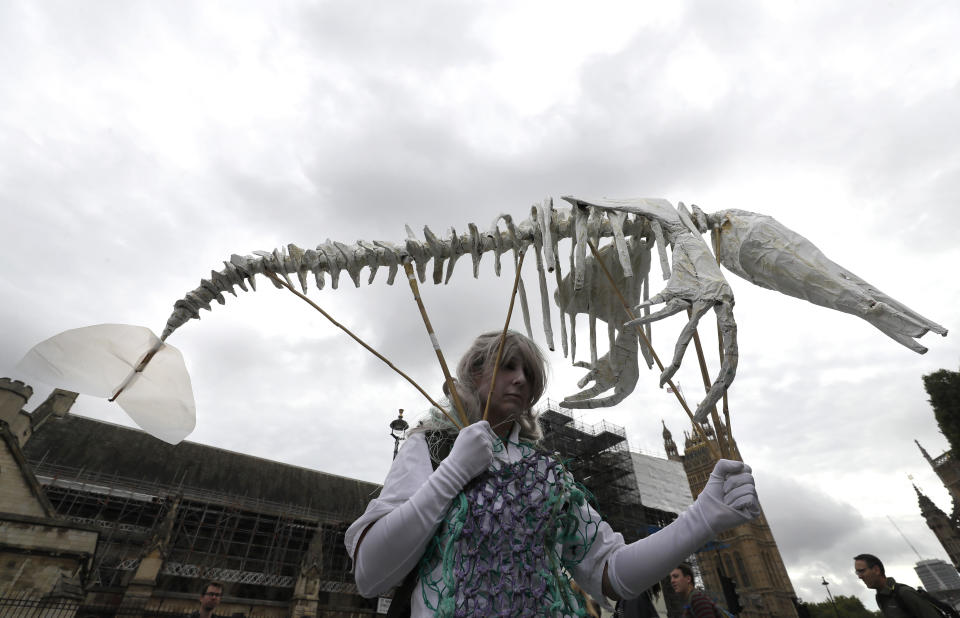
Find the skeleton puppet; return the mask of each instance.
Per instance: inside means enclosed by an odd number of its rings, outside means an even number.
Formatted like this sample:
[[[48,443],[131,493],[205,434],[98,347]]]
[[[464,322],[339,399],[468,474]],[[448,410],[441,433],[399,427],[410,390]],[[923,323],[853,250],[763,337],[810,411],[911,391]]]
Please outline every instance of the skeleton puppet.
[[[451,229],[442,239],[424,227],[424,240],[418,240],[408,226],[405,243],[359,241],[351,245],[329,240],[308,251],[294,246],[249,256],[234,255],[176,304],[160,339],[147,328],[123,325],[102,325],[66,331],[33,347],[18,367],[33,378],[87,394],[115,399],[136,422],[151,434],[175,444],[194,428],[195,410],[190,382],[179,351],[164,342],[173,332],[215,301],[225,304],[224,294],[255,287],[255,275],[280,276],[293,287],[292,274],[305,294],[311,273],[319,290],[325,288],[327,275],[334,290],[344,270],[359,288],[361,271],[367,267],[371,285],[380,267],[388,269],[387,284],[393,284],[399,267],[412,262],[422,283],[432,260],[434,284],[447,283],[460,256],[470,255],[475,279],[484,253],[493,253],[495,274],[501,273],[501,255],[512,251],[515,266],[521,253],[529,249],[535,253],[545,339],[550,350],[556,346],[550,312],[547,273],[555,275],[555,300],[560,308],[559,338],[565,355],[576,356],[576,314],[588,315],[590,362],[574,362],[589,370],[579,384],[583,390],[566,398],[561,405],[574,409],[613,406],[632,393],[639,375],[639,354],[651,365],[650,353],[638,338],[638,329],[686,309],[691,316],[679,335],[672,360],[659,377],[662,385],[675,374],[701,317],[712,307],[717,315],[723,350],[721,368],[704,400],[698,406],[694,417],[701,422],[734,380],[738,361],[733,293],[717,264],[757,285],[863,318],[901,344],[921,354],[927,350],[914,340],[929,331],[946,336],[947,330],[906,307],[827,258],[816,246],[770,217],[737,209],[708,214],[693,205],[693,212],[662,199],[587,199],[564,197],[571,206],[554,208],[551,198],[532,207],[528,218],[517,224],[510,215],[500,215],[485,233],[471,222],[463,235]],[[647,299],[651,248],[656,244],[666,288]],[[606,321],[610,349],[598,358],[595,322]],[[567,238],[571,245],[569,273],[563,277],[557,243]],[[612,284],[586,247],[598,247],[602,238],[612,240],[597,253],[612,276]],[[526,292],[521,282],[519,293],[526,332],[532,337]],[[644,315],[630,320],[613,286]],[[700,235],[708,231],[713,233],[716,257]],[[652,314],[649,307],[663,304]]]

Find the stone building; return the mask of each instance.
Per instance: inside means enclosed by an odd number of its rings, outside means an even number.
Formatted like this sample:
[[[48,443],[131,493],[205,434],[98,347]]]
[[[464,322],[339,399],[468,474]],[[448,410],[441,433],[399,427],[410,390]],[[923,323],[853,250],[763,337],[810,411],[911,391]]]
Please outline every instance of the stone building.
[[[358,597],[343,542],[344,532],[381,486],[184,441],[172,446],[138,430],[68,414],[76,394],[58,391],[31,413],[23,409],[33,390],[21,383],[0,379],[1,434],[7,447],[0,463],[0,556],[17,553],[1,564],[15,573],[0,572],[0,582],[13,582],[0,590],[0,615],[26,597],[39,604],[56,601],[58,612],[49,616],[179,615],[196,609],[200,590],[208,578],[225,582],[225,593],[218,614],[258,617],[358,616],[375,614],[382,600]],[[623,428],[604,422],[585,426],[548,401],[540,413],[545,431],[543,447],[559,453],[573,473],[594,494],[599,512],[630,542],[648,534],[647,515],[662,526],[676,516],[643,506]],[[44,543],[44,534],[57,541]]]
[[[171,446],[141,431],[70,414],[76,394],[57,389],[31,413],[24,409],[33,392],[28,385],[0,378],[0,616],[14,607],[56,608],[55,618],[150,615],[177,616],[195,610],[203,583],[210,578],[226,583],[219,615],[252,617],[373,616],[384,600],[362,598],[357,594],[343,542],[344,532],[381,486],[189,442]],[[602,421],[593,425],[580,424],[566,411],[548,402],[540,412],[545,434],[543,446],[559,454],[576,477],[593,493],[600,514],[630,542],[670,523],[692,500],[681,463],[630,453],[623,428]],[[679,608],[667,584],[663,587],[668,615],[679,615]]]
[[[697,553],[697,559],[706,590],[716,598],[725,599],[721,577],[728,577],[734,581],[743,610],[739,615],[745,618],[775,617],[797,617],[796,596],[766,517],[762,513],[756,519],[721,534],[715,542]],[[698,435],[685,434],[684,453],[680,453],[670,431],[664,426],[663,435],[665,449],[669,458],[681,462],[685,470],[691,493],[694,498],[702,491],[718,458],[712,449],[722,452],[721,445],[730,444],[737,458],[736,444],[725,435],[723,425],[719,424],[721,440],[711,425],[704,423],[705,439]]]
[[[189,442],[171,446],[137,430],[67,414],[76,395],[59,390],[30,414],[22,409],[33,390],[19,382],[0,380],[0,434],[4,448],[0,450],[0,616],[29,606],[51,616],[180,615],[198,608],[199,592],[207,578],[225,582],[225,595],[217,614],[258,617],[358,616],[375,614],[378,600],[363,599],[356,592],[343,542],[344,530],[360,513],[380,486]]]
[[[914,485],[918,498],[918,503],[922,514],[928,526],[933,532],[941,544],[956,569],[956,565],[960,564],[960,533],[955,516],[949,516],[937,506],[930,498],[925,495]]]
[[[951,495],[953,505],[952,512],[948,515],[914,485],[918,498],[918,504],[922,514],[928,526],[933,532],[950,558],[954,568],[960,568],[960,514],[957,507],[960,502],[960,464],[950,450],[933,459],[916,439],[915,441],[923,456],[933,469]]]
[[[941,480],[944,486],[948,491],[954,504],[960,503],[960,463],[950,450],[947,451],[935,458],[931,458],[927,451],[923,448],[917,440],[913,440],[921,452],[924,458]]]
[[[20,446],[46,421],[65,412],[76,395],[57,390],[31,415],[24,413],[21,408],[32,395],[32,388],[17,381],[0,378],[0,596],[28,595],[39,598],[46,604],[76,609],[82,600],[83,594],[81,585],[86,574],[90,571],[99,544],[99,531],[94,527],[82,523],[66,521],[57,516],[55,508],[33,474]]]

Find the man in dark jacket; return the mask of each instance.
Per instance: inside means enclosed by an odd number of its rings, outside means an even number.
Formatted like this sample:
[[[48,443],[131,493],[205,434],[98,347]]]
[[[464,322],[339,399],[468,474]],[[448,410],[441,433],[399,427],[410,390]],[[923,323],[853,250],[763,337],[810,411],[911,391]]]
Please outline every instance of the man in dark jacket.
[[[893,578],[886,577],[883,564],[876,556],[869,554],[861,554],[854,557],[855,563],[855,572],[868,588],[876,590],[876,603],[886,618],[940,618],[941,615],[937,609],[920,597],[914,589],[903,584],[897,584]]]
[[[215,618],[214,610],[218,607],[222,598],[223,590],[223,585],[215,581],[210,581],[205,584],[200,600],[200,609],[191,614],[189,618]]]

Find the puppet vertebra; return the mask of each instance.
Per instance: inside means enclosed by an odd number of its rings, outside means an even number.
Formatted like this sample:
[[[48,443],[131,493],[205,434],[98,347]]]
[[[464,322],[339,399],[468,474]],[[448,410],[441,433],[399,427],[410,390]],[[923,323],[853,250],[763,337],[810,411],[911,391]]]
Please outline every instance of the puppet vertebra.
[[[236,295],[235,286],[255,288],[255,275],[273,273],[293,285],[289,275],[295,275],[305,293],[310,273],[321,290],[328,274],[335,290],[343,270],[359,288],[362,268],[369,268],[368,285],[382,266],[388,269],[387,284],[392,284],[402,262],[413,261],[420,281],[425,281],[427,264],[433,260],[433,283],[447,283],[459,257],[470,254],[475,278],[484,253],[493,253],[495,274],[501,274],[501,254],[512,251],[515,256],[532,246],[536,254],[545,335],[549,349],[554,349],[545,271],[556,272],[556,300],[561,310],[560,338],[563,351],[575,358],[575,315],[586,312],[591,323],[590,363],[575,363],[590,370],[579,386],[595,385],[565,399],[565,407],[602,407],[616,404],[633,391],[637,378],[638,343],[635,328],[687,309],[692,313],[676,344],[672,363],[661,373],[661,385],[676,373],[700,318],[712,307],[718,315],[723,351],[721,371],[696,411],[696,420],[703,420],[734,379],[738,362],[733,292],[700,234],[712,228],[718,236],[719,261],[735,273],[756,284],[862,317],[908,348],[921,353],[927,350],[913,340],[930,330],[946,336],[946,329],[910,310],[827,259],[812,243],[766,216],[730,209],[708,216],[695,206],[691,215],[681,203],[676,208],[662,199],[594,200],[566,197],[572,208],[554,209],[551,198],[531,208],[530,217],[516,225],[509,215],[498,216],[487,232],[481,232],[470,222],[464,235],[451,230],[442,239],[425,227],[423,240],[418,240],[408,226],[404,244],[359,241],[349,245],[329,240],[307,251],[293,245],[254,256],[233,255],[222,271],[214,273],[177,303],[163,334],[162,340],[214,301],[224,304],[223,291]],[[639,305],[638,310],[663,302],[665,307],[625,325],[625,316],[608,283],[597,276],[593,257],[586,254],[587,242],[612,237],[613,243],[601,251],[605,262],[615,262],[629,302],[638,302],[642,283],[648,275],[650,247],[656,240],[667,288]],[[607,321],[611,352],[597,358],[594,320]],[[571,272],[562,279],[557,254],[559,240],[571,240]],[[532,336],[526,294],[521,288],[521,306],[528,335]],[[672,246],[673,268],[668,265],[665,246]],[[563,315],[571,315],[569,338]],[[776,268],[764,257],[775,254]],[[612,387],[614,395],[598,397]]]

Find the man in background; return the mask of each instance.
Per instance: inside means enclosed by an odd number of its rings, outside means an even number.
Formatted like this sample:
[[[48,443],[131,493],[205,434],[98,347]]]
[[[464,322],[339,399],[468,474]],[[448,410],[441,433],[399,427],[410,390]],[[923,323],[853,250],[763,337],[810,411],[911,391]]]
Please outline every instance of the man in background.
[[[215,581],[209,581],[204,587],[200,600],[200,609],[192,613],[190,618],[208,618],[215,617],[214,610],[219,606],[223,593],[223,585]]]
[[[694,577],[692,567],[687,563],[682,563],[670,573],[671,588],[684,599],[684,607],[682,618],[716,618],[719,614],[713,601],[705,592],[696,588],[694,584]]]
[[[888,618],[940,618],[940,612],[928,602],[919,596],[916,590],[906,585],[896,583],[894,579],[886,576],[883,564],[880,559],[871,554],[861,554],[854,557],[855,563],[855,572],[868,588],[876,590],[876,602],[882,613]]]

